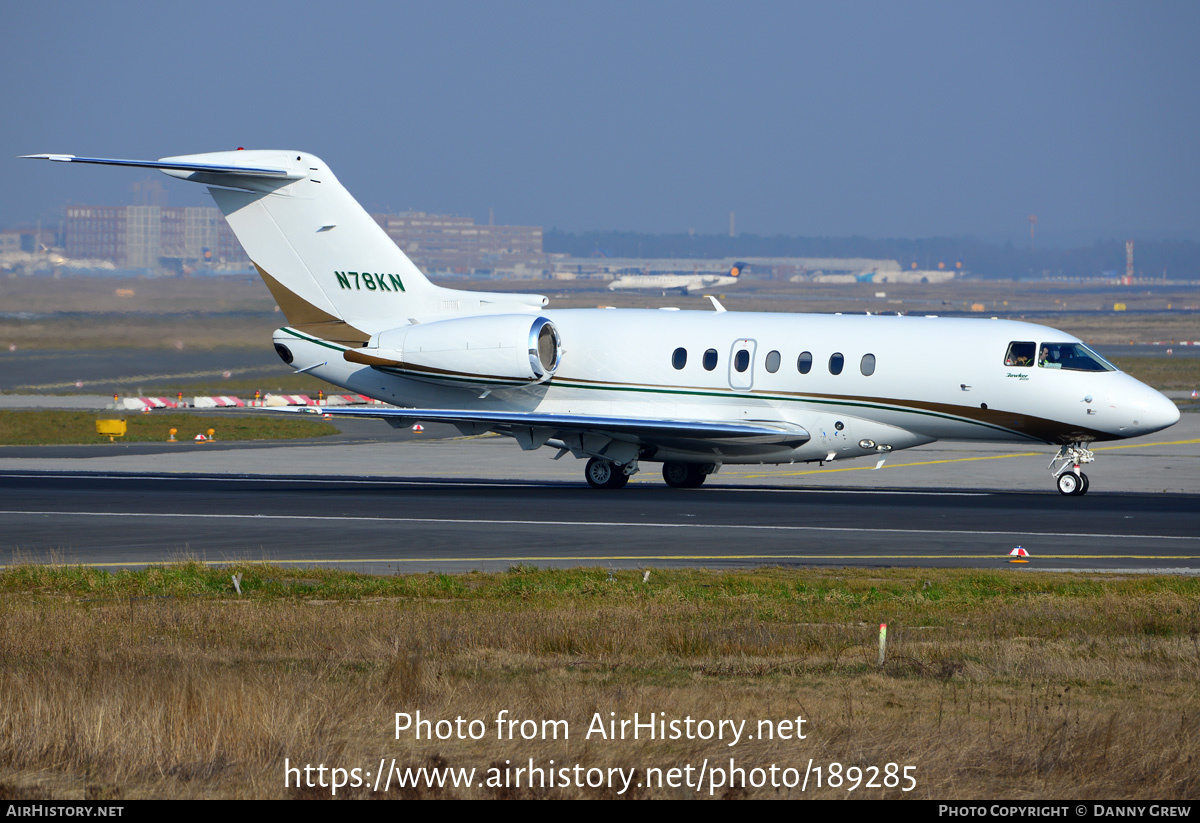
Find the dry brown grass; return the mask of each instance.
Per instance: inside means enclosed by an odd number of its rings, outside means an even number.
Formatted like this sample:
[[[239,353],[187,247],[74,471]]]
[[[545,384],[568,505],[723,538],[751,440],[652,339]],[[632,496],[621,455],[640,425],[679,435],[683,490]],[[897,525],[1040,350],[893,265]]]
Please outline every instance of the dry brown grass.
[[[1161,391],[1178,390],[1192,390],[1200,388],[1200,357],[1170,357],[1165,356],[1150,358],[1114,358],[1112,364],[1141,381]]]
[[[164,278],[128,277],[0,277],[0,304],[9,312],[133,313],[152,315],[165,315],[192,312],[226,313],[231,312],[273,312],[275,304],[261,279],[256,276]]]
[[[181,316],[153,315],[87,315],[71,317],[52,317],[33,320],[0,320],[0,350],[15,346],[20,350],[61,350],[134,348],[157,349],[211,349],[221,347],[270,349],[272,332],[286,323],[282,314],[261,313],[241,315],[195,314]]]
[[[404,766],[487,767],[508,761],[642,768],[736,761],[746,767],[826,765],[916,765],[916,791],[858,789],[862,797],[977,798],[1195,798],[1200,795],[1200,614],[1198,581],[1174,578],[1116,578],[943,571],[655,571],[647,584],[638,573],[515,569],[506,574],[380,578],[246,566],[245,597],[233,596],[226,570],[152,570],[133,583],[97,572],[59,578],[22,568],[0,574],[0,792],[13,797],[328,797],[328,789],[284,789],[283,761],[376,769],[382,757]],[[808,719],[804,741],[686,742],[582,739],[592,716],[660,712],[669,718]],[[433,719],[512,717],[569,721],[570,741],[416,741],[407,732],[395,739],[393,713],[418,711]],[[390,797],[566,797],[611,795],[594,789],[391,790]],[[877,622],[889,621],[889,661],[876,666]],[[749,789],[729,796],[799,796],[799,790]],[[692,790],[641,788],[634,796],[693,796]],[[840,797],[846,790],[809,786],[805,796]],[[377,797],[361,787],[337,796]]]

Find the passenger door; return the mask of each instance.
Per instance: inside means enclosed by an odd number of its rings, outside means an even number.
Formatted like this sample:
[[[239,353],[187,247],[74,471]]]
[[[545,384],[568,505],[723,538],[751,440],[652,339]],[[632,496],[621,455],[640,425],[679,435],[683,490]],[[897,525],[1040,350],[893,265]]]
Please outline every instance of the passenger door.
[[[729,383],[731,388],[739,390],[746,390],[752,388],[753,384],[754,359],[756,348],[756,342],[751,339],[738,339],[733,345],[730,353],[729,374]]]

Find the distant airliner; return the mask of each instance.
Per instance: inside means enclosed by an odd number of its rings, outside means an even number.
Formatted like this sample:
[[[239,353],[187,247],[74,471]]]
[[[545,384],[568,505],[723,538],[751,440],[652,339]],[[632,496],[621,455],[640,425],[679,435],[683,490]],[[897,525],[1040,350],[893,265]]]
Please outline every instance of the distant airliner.
[[[620,277],[609,284],[609,290],[648,290],[677,291],[684,294],[735,284],[746,267],[745,263],[737,262],[726,275],[708,274],[678,275],[680,274],[638,275]]]
[[[1179,420],[1178,409],[1160,393],[1119,371],[1075,337],[1049,327],[1001,320],[731,312],[591,309],[548,310],[543,295],[458,291],[431,284],[317,158],[299,151],[238,151],[140,161],[33,154],[51,161],[157,168],[174,177],[206,184],[290,324],[274,332],[275,349],[287,364],[347,389],[408,408],[319,409],[330,414],[384,418],[393,426],[444,420],[465,433],[499,432],[529,451],[547,445],[586,461],[585,478],[595,488],[620,488],[645,463],[661,463],[667,484],[695,488],[724,464],[821,462],[869,456],[881,462],[894,451],[941,440],[1047,443],[1061,447],[1050,466],[1062,495],[1083,495],[1090,485],[1080,466],[1093,461],[1090,443],[1133,437],[1164,429]]]

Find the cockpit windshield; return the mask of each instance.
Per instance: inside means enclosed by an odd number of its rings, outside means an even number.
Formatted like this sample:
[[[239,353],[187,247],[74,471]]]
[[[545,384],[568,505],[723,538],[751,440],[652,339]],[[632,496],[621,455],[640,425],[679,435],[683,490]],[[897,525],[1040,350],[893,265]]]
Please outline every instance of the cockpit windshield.
[[[1037,363],[1040,368],[1059,369],[1079,371],[1116,371],[1116,368],[1099,355],[1082,343],[1042,343],[1039,349]]]

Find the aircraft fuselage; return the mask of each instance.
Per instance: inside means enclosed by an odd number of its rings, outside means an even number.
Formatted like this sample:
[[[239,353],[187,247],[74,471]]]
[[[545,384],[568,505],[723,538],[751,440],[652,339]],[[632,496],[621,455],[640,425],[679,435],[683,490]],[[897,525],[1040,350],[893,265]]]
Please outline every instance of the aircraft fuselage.
[[[1120,371],[1084,371],[1005,363],[1011,344],[1078,343],[1075,337],[1047,327],[1014,321],[949,318],[645,310],[568,309],[539,312],[557,326],[564,350],[557,371],[545,382],[517,386],[465,376],[455,386],[452,378],[415,379],[352,363],[331,354],[328,342],[309,342],[296,331],[280,330],[275,338],[293,350],[297,369],[324,362],[310,373],[356,392],[400,405],[428,408],[523,411],[570,415],[613,415],[663,420],[781,421],[805,427],[812,437],[802,445],[740,444],[697,449],[695,444],[661,445],[649,460],[784,462],[849,458],[880,454],[938,440],[959,440],[1063,444],[1119,439],[1162,429],[1179,419],[1177,409],[1159,393]]]

